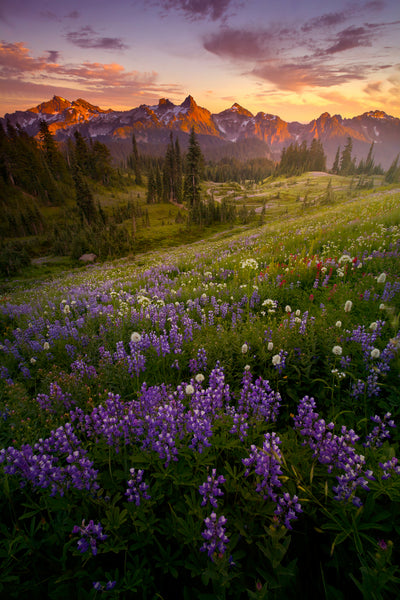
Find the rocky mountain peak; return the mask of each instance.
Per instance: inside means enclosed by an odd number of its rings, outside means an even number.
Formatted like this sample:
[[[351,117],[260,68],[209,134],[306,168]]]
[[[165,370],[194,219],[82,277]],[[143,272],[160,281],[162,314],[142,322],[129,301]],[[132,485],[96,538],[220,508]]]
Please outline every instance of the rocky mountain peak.
[[[175,106],[170,100],[165,98],[161,98],[159,101],[158,106],[160,109],[165,110],[171,109],[175,107]]]
[[[54,95],[52,99],[46,102],[44,102],[28,110],[30,112],[36,113],[53,114],[59,113],[71,106],[71,102],[59,96]]]
[[[251,112],[244,108],[242,106],[235,102],[232,106],[230,110],[237,113],[251,118],[253,115]]]
[[[194,99],[191,95],[188,95],[181,105],[182,108],[187,109],[193,109],[197,107],[197,105]]]

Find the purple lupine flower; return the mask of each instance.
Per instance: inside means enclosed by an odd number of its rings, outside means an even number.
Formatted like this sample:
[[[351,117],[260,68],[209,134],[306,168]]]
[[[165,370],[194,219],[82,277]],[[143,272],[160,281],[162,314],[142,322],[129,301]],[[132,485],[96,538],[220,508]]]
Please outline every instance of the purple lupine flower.
[[[209,502],[215,508],[217,508],[218,502],[215,496],[223,496],[223,491],[218,487],[222,484],[225,483],[226,479],[222,474],[217,477],[216,473],[216,469],[214,468],[211,473],[203,484],[199,486],[199,492],[203,497],[202,501],[201,506],[205,506]]]
[[[253,444],[250,449],[251,451],[249,457],[242,460],[243,465],[247,467],[245,473],[245,477],[249,476],[250,472],[250,467],[254,464],[254,473],[258,476],[257,481],[256,492],[264,492],[264,499],[270,497],[273,501],[277,501],[277,495],[275,489],[281,487],[282,484],[279,478],[282,474],[281,464],[282,460],[282,455],[279,448],[281,441],[278,435],[274,432],[270,433],[269,432],[264,435],[264,440],[262,449],[258,448]]]
[[[130,469],[131,479],[127,483],[128,487],[125,493],[128,502],[135,502],[136,506],[140,505],[141,498],[145,499],[149,499],[152,497],[145,492],[149,487],[149,485],[142,481],[143,475],[143,469],[136,470],[133,468]]]
[[[391,472],[396,473],[394,474],[400,475],[400,465],[398,459],[395,457],[393,457],[384,463],[379,463],[379,465],[383,471],[382,480],[385,480],[390,478],[392,474]]]
[[[103,533],[103,527],[99,521],[96,525],[93,520],[89,521],[88,525],[85,525],[85,518],[80,526],[76,525],[73,527],[72,532],[74,534],[80,534],[80,538],[77,543],[78,550],[83,553],[90,549],[93,556],[97,555],[98,550],[97,547],[97,543],[105,540],[108,536]]]
[[[279,497],[277,503],[277,507],[273,513],[278,517],[278,521],[282,524],[288,529],[292,529],[291,522],[292,520],[296,520],[298,518],[298,514],[303,512],[297,496],[295,494],[292,498],[289,493],[285,492],[282,496]]]
[[[365,447],[374,447],[376,448],[381,447],[385,439],[389,439],[391,437],[387,427],[395,428],[396,426],[394,422],[391,418],[391,413],[387,412],[382,419],[377,415],[369,417],[376,425],[370,434],[367,435],[366,442],[362,445]]]
[[[209,557],[213,560],[214,553],[217,552],[222,555],[224,554],[229,540],[225,533],[226,529],[224,526],[228,520],[222,515],[218,518],[215,512],[212,512],[210,516],[204,519],[205,529],[201,534],[205,541],[199,551],[207,551]]]
[[[294,417],[295,427],[305,439],[304,444],[308,444],[313,451],[313,456],[317,458],[320,463],[328,465],[328,472],[332,472],[334,467],[342,470],[345,472],[337,476],[338,485],[333,488],[335,500],[351,500],[357,506],[361,506],[361,500],[355,494],[355,490],[359,487],[368,490],[368,481],[374,479],[372,471],[365,469],[365,457],[356,453],[354,446],[359,438],[352,429],[347,430],[346,426],[342,426],[340,435],[336,435],[332,431],[334,427],[333,423],[326,424],[324,419],[318,419],[319,415],[314,410],[316,406],[314,399],[306,396],[299,403],[297,415]]]
[[[245,412],[252,415],[257,418],[261,418],[268,422],[275,422],[280,408],[281,398],[279,392],[274,392],[271,388],[268,380],[264,380],[260,376],[253,385],[252,380],[252,375],[249,371],[245,371],[242,382],[242,389],[238,404],[239,408],[239,412]]]

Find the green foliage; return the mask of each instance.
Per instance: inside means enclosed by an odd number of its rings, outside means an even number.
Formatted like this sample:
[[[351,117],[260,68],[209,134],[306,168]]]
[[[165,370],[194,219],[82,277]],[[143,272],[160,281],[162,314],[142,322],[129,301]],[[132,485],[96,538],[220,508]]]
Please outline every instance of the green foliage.
[[[8,277],[18,272],[23,267],[30,264],[30,260],[29,251],[26,245],[20,242],[10,242],[0,246],[0,273],[4,276]]]
[[[283,175],[287,176],[296,175],[300,175],[307,171],[326,171],[326,158],[322,144],[320,140],[314,138],[311,143],[308,149],[305,140],[300,146],[296,143],[290,145],[282,150],[280,162],[276,169],[276,175]]]

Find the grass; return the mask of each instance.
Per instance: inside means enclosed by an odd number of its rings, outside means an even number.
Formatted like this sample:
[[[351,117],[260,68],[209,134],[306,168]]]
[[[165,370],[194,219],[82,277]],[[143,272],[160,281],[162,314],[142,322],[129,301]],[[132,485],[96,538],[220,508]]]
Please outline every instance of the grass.
[[[49,269],[65,268],[39,281],[10,281],[0,300],[0,448],[0,506],[2,517],[0,592],[6,597],[94,598],[112,582],[117,584],[106,593],[113,598],[224,600],[266,599],[289,600],[300,598],[390,600],[400,585],[399,558],[400,475],[393,459],[399,453],[400,291],[400,226],[399,191],[391,188],[337,196],[334,203],[299,208],[296,196],[314,183],[314,199],[324,190],[327,178],[309,175],[281,187],[268,181],[259,189],[272,195],[271,186],[285,191],[262,227],[257,221],[228,231],[209,230],[207,238],[165,249],[161,247],[173,238],[172,205],[150,206],[149,252],[69,271],[67,263],[49,264]],[[209,529],[212,519],[219,521],[218,541]],[[107,537],[88,531],[91,519]],[[84,545],[89,538],[97,548],[97,555]],[[211,504],[207,485],[213,487],[216,504]],[[290,219],[279,217],[285,202]],[[221,544],[214,549],[210,537]]]

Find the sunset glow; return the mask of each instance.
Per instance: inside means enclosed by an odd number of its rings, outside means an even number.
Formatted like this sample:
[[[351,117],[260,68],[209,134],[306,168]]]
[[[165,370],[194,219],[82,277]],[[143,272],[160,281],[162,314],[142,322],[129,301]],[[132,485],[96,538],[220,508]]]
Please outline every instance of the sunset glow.
[[[178,104],[190,93],[201,106],[216,114],[237,102],[255,114],[260,111],[279,115],[283,119],[307,122],[324,112],[350,117],[371,110],[382,110],[393,116],[400,116],[400,5],[398,0],[348,1],[283,0],[278,3],[261,0],[152,0],[146,4],[139,0],[106,2],[95,0],[65,3],[25,0],[3,0],[0,10],[0,115],[30,108],[57,94],[72,101],[80,97],[103,108],[127,110],[143,104],[155,104],[163,96]]]

